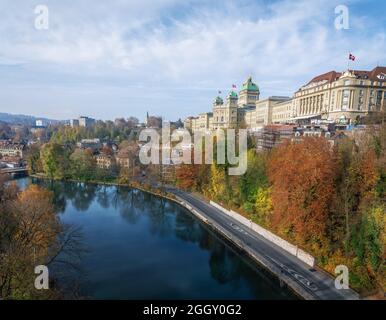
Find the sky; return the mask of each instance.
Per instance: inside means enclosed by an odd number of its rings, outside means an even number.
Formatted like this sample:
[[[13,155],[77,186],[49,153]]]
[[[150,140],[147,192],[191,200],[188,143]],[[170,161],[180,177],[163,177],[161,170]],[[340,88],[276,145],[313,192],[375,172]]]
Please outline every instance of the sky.
[[[0,0],[0,112],[24,114],[63,120],[85,115],[104,120],[134,116],[144,121],[147,111],[152,115],[160,115],[166,120],[175,120],[211,110],[214,99],[220,90],[224,98],[235,83],[239,89],[248,76],[252,76],[259,87],[261,98],[276,95],[290,95],[315,76],[332,70],[341,71],[347,69],[349,51],[357,57],[350,68],[370,70],[379,65],[386,66],[386,0],[240,0],[236,1],[192,0],[72,0]],[[348,7],[349,28],[338,30],[335,26],[335,9],[339,4]],[[45,5],[48,9],[48,29],[35,28],[36,5]]]

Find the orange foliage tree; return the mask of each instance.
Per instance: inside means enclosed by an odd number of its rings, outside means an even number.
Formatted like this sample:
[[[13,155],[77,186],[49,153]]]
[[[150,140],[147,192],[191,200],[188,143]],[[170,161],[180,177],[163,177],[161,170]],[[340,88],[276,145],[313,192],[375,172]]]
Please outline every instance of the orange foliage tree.
[[[324,138],[306,138],[300,143],[285,143],[273,151],[268,164],[268,177],[272,185],[272,196],[273,212],[270,221],[271,227],[279,233],[297,241],[303,245],[310,241],[314,244],[324,240],[329,211],[329,205],[334,193],[334,167],[333,156],[329,143]]]
[[[196,183],[198,175],[198,168],[196,165],[190,164],[184,164],[179,166],[176,170],[176,174],[177,186],[183,189],[193,189],[196,185]]]

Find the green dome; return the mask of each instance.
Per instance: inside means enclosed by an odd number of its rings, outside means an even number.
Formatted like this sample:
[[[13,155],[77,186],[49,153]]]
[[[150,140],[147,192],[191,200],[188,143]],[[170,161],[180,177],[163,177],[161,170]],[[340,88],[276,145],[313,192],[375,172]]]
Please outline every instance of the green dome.
[[[252,77],[250,77],[245,81],[247,82],[244,82],[241,90],[255,91],[259,91],[259,90],[258,86],[254,83],[253,84]]]
[[[222,105],[223,103],[223,99],[219,96],[217,96],[215,100],[215,104],[218,105]]]
[[[237,99],[238,97],[237,93],[233,91],[232,91],[228,94],[228,98]]]

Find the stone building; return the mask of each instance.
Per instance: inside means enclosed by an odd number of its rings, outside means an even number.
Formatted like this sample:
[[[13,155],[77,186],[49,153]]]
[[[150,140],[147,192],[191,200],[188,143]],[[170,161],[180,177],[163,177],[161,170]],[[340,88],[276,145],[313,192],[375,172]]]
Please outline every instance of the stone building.
[[[293,99],[288,99],[288,100],[281,102],[278,103],[272,106],[272,123],[275,124],[281,124],[290,123],[292,122],[293,114]]]
[[[84,116],[80,116],[78,120],[79,120],[79,126],[84,127],[90,127],[95,124],[95,119]]]
[[[116,163],[120,168],[124,168],[128,169],[130,166],[130,160],[128,156],[116,155],[115,159]]]
[[[238,96],[236,92],[232,91],[228,94],[225,103],[224,103],[220,96],[216,98],[213,104],[213,122],[212,129],[217,130],[217,129],[236,128],[238,124],[238,116],[237,112],[238,106]]]
[[[256,103],[259,99],[260,95],[260,92],[258,86],[252,81],[252,77],[250,75],[247,80],[244,82],[242,87],[239,93],[238,106],[242,108],[245,107],[255,107]]]
[[[5,157],[14,157],[23,158],[24,150],[25,150],[25,146],[24,144],[10,143],[6,142],[0,144],[0,156]]]
[[[190,117],[184,121],[185,128],[200,130],[204,129],[214,130],[222,128],[246,128],[252,131],[259,131],[265,126],[272,124],[309,124],[315,120],[323,120],[336,123],[345,124],[355,123],[362,117],[382,111],[386,111],[386,67],[377,67],[370,71],[348,70],[342,73],[332,71],[315,77],[308,83],[295,92],[293,97],[273,96],[260,100],[260,90],[250,77],[244,82],[239,94],[232,90],[228,95],[225,104],[221,97],[216,97],[212,107],[213,114],[212,118],[201,113],[198,117]]]
[[[299,122],[299,120],[324,119],[339,122],[351,123],[368,114],[385,110],[386,102],[386,67],[377,67],[370,71],[348,70],[344,73],[340,73],[333,71],[320,75],[314,78],[307,84],[299,89],[294,95],[294,115],[293,120]]]
[[[103,169],[110,169],[115,162],[115,160],[113,156],[101,153],[101,154],[96,155],[95,158],[97,167]]]

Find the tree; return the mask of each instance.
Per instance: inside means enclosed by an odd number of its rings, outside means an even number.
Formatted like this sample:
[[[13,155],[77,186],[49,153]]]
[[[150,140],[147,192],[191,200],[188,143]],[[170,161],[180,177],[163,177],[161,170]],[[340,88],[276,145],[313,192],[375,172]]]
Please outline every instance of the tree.
[[[214,163],[213,163],[210,168],[210,177],[209,188],[207,191],[207,195],[210,195],[210,197],[216,200],[222,201],[225,200],[224,197],[226,189],[226,184],[227,186],[226,179],[225,170],[223,166],[219,166]]]
[[[58,287],[58,281],[52,273],[55,264],[61,265],[62,270],[68,270],[77,264],[81,255],[84,251],[80,245],[80,234],[77,229],[61,224],[55,212],[52,195],[50,191],[36,185],[31,185],[23,191],[19,191],[14,184],[5,184],[3,179],[0,184],[0,296],[4,299],[57,299],[63,296]],[[37,290],[34,286],[35,277],[34,268],[38,265],[45,265],[50,267],[50,290]]]
[[[267,159],[267,154],[256,154],[256,151],[254,149],[250,149],[247,156],[248,162],[248,166],[247,171],[244,175],[240,177],[239,184],[241,203],[243,203],[243,208],[248,212],[253,212],[255,204],[255,199],[257,192],[259,188],[268,188],[268,180],[266,171]]]
[[[192,164],[184,164],[179,166],[176,170],[176,172],[177,186],[183,189],[189,190],[196,189],[196,184],[198,172],[198,167]]]
[[[33,174],[36,173],[40,172],[43,170],[41,161],[40,156],[40,149],[38,145],[32,145],[29,149],[27,155],[27,161],[29,172]]]
[[[93,157],[92,151],[88,150],[77,149],[70,155],[70,174],[72,178],[83,180],[88,180],[92,179],[95,174],[95,161]]]
[[[252,219],[257,223],[263,226],[265,226],[268,224],[272,210],[273,209],[272,202],[270,194],[270,189],[261,187],[256,190],[254,209],[254,214],[252,214]]]
[[[305,244],[309,242],[319,244],[324,240],[326,232],[326,224],[329,214],[329,205],[333,195],[334,167],[332,154],[329,143],[323,138],[306,138],[300,143],[286,143],[274,150],[270,158],[268,166],[268,174],[272,187],[272,202],[274,207],[270,223],[279,233],[297,241],[301,244]]]
[[[51,142],[46,144],[42,147],[40,156],[41,158],[43,169],[45,173],[49,178],[54,179],[60,179],[64,178],[69,165],[69,158],[68,151],[62,146],[56,143]]]

